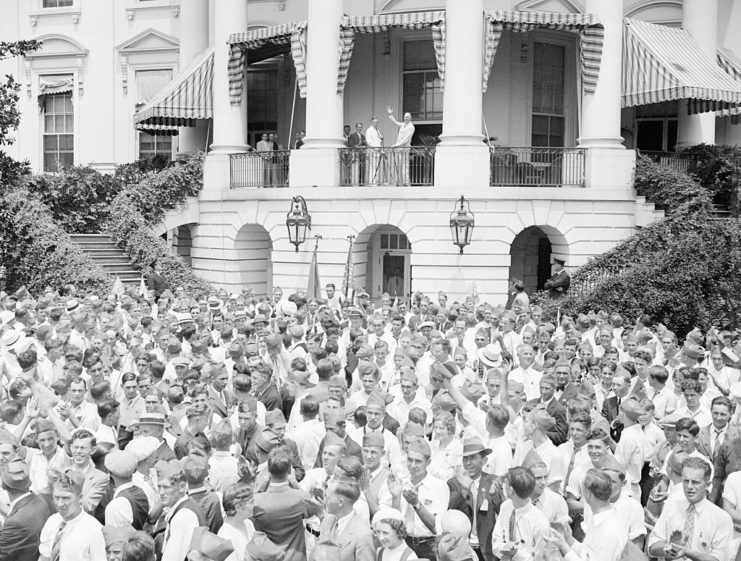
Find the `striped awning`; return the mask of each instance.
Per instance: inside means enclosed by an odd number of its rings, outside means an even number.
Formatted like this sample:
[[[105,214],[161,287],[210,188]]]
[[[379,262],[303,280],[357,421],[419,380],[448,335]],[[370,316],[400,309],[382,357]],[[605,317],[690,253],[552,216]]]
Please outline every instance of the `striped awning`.
[[[247,64],[257,62],[291,52],[296,71],[298,86],[301,97],[306,97],[306,33],[307,21],[291,22],[233,34],[229,37],[230,53],[228,68],[230,104],[235,105],[241,104],[245,68]]]
[[[719,65],[723,70],[737,82],[741,84],[741,62],[731,53],[718,47],[716,58]],[[733,124],[738,124],[738,117],[741,113],[741,106],[719,111],[718,116],[726,116],[730,115],[734,117],[732,121]]]
[[[183,126],[195,126],[196,119],[207,119],[213,117],[213,88],[214,52],[212,47],[202,53],[181,73],[177,76],[134,115],[134,122],[137,129],[150,131],[162,134]]]
[[[648,23],[640,20],[626,18],[624,28],[622,86],[622,106],[627,107],[683,99],[689,99],[688,110],[690,114],[726,110],[741,104],[741,84],[728,75],[714,60],[705,55],[689,33],[682,29]]]
[[[553,12],[496,10],[487,13],[488,22],[486,35],[482,90],[486,92],[490,72],[501,36],[503,31],[528,32],[539,28],[574,32],[579,34],[580,47],[579,51],[582,83],[584,93],[593,94],[596,88],[600,68],[604,38],[604,27],[595,14],[551,13]]]
[[[344,90],[353,50],[356,33],[379,33],[386,32],[393,28],[413,30],[431,28],[434,49],[438,72],[442,84],[444,84],[445,70],[445,11],[434,11],[432,12],[413,12],[367,15],[344,17],[341,24],[340,33],[340,57],[337,87],[337,93],[342,94]]]

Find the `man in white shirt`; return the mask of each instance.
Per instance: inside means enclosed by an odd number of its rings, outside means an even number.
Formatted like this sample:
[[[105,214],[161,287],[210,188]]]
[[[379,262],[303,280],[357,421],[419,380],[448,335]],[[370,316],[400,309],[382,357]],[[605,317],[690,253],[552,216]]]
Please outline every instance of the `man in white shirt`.
[[[394,154],[394,161],[391,169],[392,181],[402,185],[409,185],[409,163],[411,142],[415,132],[415,128],[412,122],[412,118],[411,113],[404,113],[403,122],[399,122],[394,118],[392,109],[388,106],[387,110],[389,119],[399,128],[397,139],[393,147],[399,149],[399,153]]]
[[[385,467],[391,467],[394,472],[401,472],[404,467],[402,463],[401,452],[399,441],[392,433],[383,427],[383,421],[385,413],[385,402],[382,396],[377,393],[373,393],[368,399],[366,406],[366,425],[358,428],[349,432],[349,436],[362,448],[364,435],[371,432],[377,432],[383,436],[385,454],[383,463]]]
[[[188,488],[185,477],[179,462],[175,460],[157,462],[155,467],[157,471],[160,498],[164,506],[169,508],[166,518],[167,523],[163,545],[161,561],[182,561],[189,552],[194,530],[200,526],[205,526],[206,522],[199,506],[188,494]]]
[[[379,492],[379,507],[384,508],[395,508],[403,513],[407,522],[407,545],[414,550],[419,558],[435,559],[434,551],[436,530],[435,521],[437,515],[441,514],[448,509],[450,490],[445,482],[432,476],[427,473],[431,455],[430,446],[424,438],[414,438],[407,447],[407,467],[412,483],[406,486],[395,476],[389,474],[388,485]]]
[[[296,443],[300,459],[306,471],[313,469],[315,464],[320,445],[326,434],[325,425],[319,418],[320,405],[316,398],[312,395],[306,394],[299,404],[294,404],[294,407],[299,407],[300,414],[303,422],[296,425],[296,429],[286,434],[290,439]]]
[[[677,500],[667,501],[648,540],[649,554],[653,557],[672,559],[682,558],[695,559],[715,559],[719,561],[726,561],[729,557],[729,543],[733,536],[733,523],[729,514],[710,502],[706,498],[711,476],[711,467],[704,459],[690,457],[684,461],[682,469],[682,483],[684,496]]]
[[[409,410],[417,406],[426,412],[428,423],[432,421],[432,414],[431,405],[428,399],[419,395],[417,391],[418,386],[417,377],[413,372],[406,371],[402,374],[400,387],[402,395],[389,404],[387,408],[387,413],[403,425],[408,421]]]
[[[612,494],[612,481],[606,472],[595,469],[590,469],[585,476],[584,485],[584,497],[592,512],[591,523],[585,528],[585,540],[581,543],[574,540],[570,532],[565,532],[565,537],[559,534],[551,534],[544,537],[546,544],[555,544],[565,561],[586,561],[599,559],[601,561],[617,561],[622,558],[626,546],[628,542],[628,532],[625,524],[610,503],[610,498]],[[562,524],[562,529],[568,524]]]
[[[522,383],[525,387],[526,396],[528,401],[540,398],[540,381],[542,373],[532,368],[535,356],[534,349],[529,345],[521,345],[517,347],[517,354],[519,361],[519,367],[512,370],[509,375],[509,380]]]
[[[623,401],[620,408],[620,417],[624,426],[621,436],[614,453],[616,460],[625,466],[627,482],[635,499],[640,500],[641,494],[640,487],[641,473],[645,460],[645,436],[642,426],[637,422],[643,412],[638,401],[632,397]]]
[[[84,476],[78,472],[67,470],[53,484],[53,496],[57,512],[48,519],[42,530],[39,548],[39,561],[106,561],[105,543],[101,524],[89,514],[82,510],[82,493]]]
[[[550,528],[549,521],[543,513],[532,504],[531,499],[536,483],[534,475],[529,468],[521,467],[515,467],[510,470],[504,482],[504,493],[507,499],[502,503],[493,532],[492,541],[492,549],[494,554],[501,559],[508,558],[514,561],[528,561],[534,558],[535,550],[544,536],[548,533]]]

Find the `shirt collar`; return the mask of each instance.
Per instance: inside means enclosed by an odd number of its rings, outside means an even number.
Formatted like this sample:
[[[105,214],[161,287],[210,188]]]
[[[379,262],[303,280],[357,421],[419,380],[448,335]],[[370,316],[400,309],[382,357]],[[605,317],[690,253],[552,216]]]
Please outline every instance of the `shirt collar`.
[[[21,501],[32,494],[31,492],[27,492],[10,502],[8,513],[12,512],[15,505],[16,505]]]

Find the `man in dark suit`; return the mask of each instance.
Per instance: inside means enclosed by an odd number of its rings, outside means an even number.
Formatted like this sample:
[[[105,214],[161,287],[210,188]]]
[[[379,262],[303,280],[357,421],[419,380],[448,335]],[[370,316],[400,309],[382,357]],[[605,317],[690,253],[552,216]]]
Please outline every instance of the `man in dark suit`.
[[[729,424],[733,410],[733,404],[730,399],[724,396],[719,396],[714,398],[711,404],[711,411],[713,419],[712,424],[701,429],[696,440],[696,447],[698,451],[714,462],[720,450],[721,446],[724,442],[733,440],[738,437],[738,428]]]
[[[305,470],[299,454],[297,444],[292,440],[285,437],[287,423],[282,411],[278,409],[266,412],[265,420],[266,424],[266,428],[275,434],[279,443],[287,447],[291,454],[292,458],[292,464],[296,481],[299,482],[305,477]]]
[[[564,269],[565,261],[554,257],[552,269],[553,274],[548,281],[544,282],[544,288],[548,290],[551,298],[560,298],[566,294],[570,285],[570,277],[567,271]]]
[[[619,369],[613,377],[612,387],[615,395],[604,400],[602,411],[602,415],[608,422],[610,426],[610,435],[614,442],[618,442],[622,431],[622,423],[619,419],[620,406],[623,399],[627,397],[630,390],[631,382],[631,376],[627,371]]]
[[[209,403],[212,411],[216,413],[223,418],[227,418],[229,409],[232,405],[234,401],[234,396],[227,388],[229,378],[226,366],[222,363],[217,363],[212,367],[210,372],[211,384],[208,388]]]
[[[490,449],[484,447],[480,439],[476,436],[464,438],[463,456],[462,460],[464,471],[448,480],[447,484],[450,491],[449,508],[463,512],[469,519],[476,531],[475,535],[470,536],[472,548],[486,561],[494,561],[494,556],[492,550],[492,534],[496,520],[503,498],[498,487],[495,483],[495,477],[482,471],[487,455],[491,453]]]
[[[552,428],[547,431],[547,435],[556,446],[564,443],[568,438],[568,425],[566,417],[566,407],[558,400],[554,397],[557,383],[555,374],[549,373],[542,376],[540,382],[540,391],[541,397],[530,401],[528,404],[533,410],[536,406],[544,406],[548,414],[554,418],[556,423]]]
[[[31,485],[28,465],[20,459],[14,459],[7,464],[6,469],[2,473],[2,486],[9,496],[11,507],[5,523],[0,530],[0,561],[36,561],[39,557],[39,548],[41,531],[50,515],[49,508],[45,500],[29,491]]]
[[[365,177],[365,154],[362,149],[367,148],[366,136],[362,133],[363,127],[362,123],[356,123],[354,132],[349,135],[346,142],[347,147],[356,150],[353,159],[351,173],[352,184],[357,185],[361,183]]]
[[[291,471],[291,461],[290,452],[284,447],[280,446],[272,449],[268,456],[268,471],[270,475],[270,483],[265,493],[256,493],[254,498],[253,521],[256,531],[264,532],[270,540],[284,552],[283,561],[306,561],[305,531],[303,521],[319,511],[314,505],[308,493],[291,487],[288,482]]]

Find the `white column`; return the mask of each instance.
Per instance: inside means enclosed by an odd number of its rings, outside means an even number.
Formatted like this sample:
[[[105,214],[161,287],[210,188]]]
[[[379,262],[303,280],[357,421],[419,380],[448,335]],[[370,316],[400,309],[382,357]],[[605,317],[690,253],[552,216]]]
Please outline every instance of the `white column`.
[[[622,40],[623,28],[623,0],[586,0],[585,12],[597,14],[604,26],[604,41],[598,81],[594,94],[582,94],[582,119],[579,146],[593,148],[624,149],[620,132],[621,106]]]
[[[339,161],[337,150],[344,146],[342,133],[344,108],[342,94],[337,94],[337,80],[339,68],[339,25],[344,13],[342,0],[312,0],[308,5],[307,49],[306,58],[307,87],[306,104],[306,136],[301,150],[292,151],[290,165],[290,186],[326,186],[339,184]]]
[[[482,124],[482,80],[484,33],[483,18],[484,0],[448,0],[446,7],[446,55],[443,109],[443,130],[435,156],[435,185],[444,187],[464,185],[469,186],[487,186],[489,177],[489,166],[488,147],[483,143]]]
[[[179,63],[182,72],[194,59],[209,46],[209,0],[189,0],[180,4],[180,40]],[[203,127],[181,127],[179,134],[179,152],[186,153],[204,149],[205,138],[204,133],[208,129]]]
[[[707,58],[709,64],[715,64],[717,46],[718,0],[684,0],[682,6],[682,26],[696,41]],[[715,113],[713,112],[691,115],[687,114],[687,100],[682,100],[679,105],[679,110],[677,148],[684,148],[702,143],[715,144]]]
[[[213,92],[214,103],[213,130],[213,140],[204,167],[204,190],[219,190],[228,188],[230,179],[229,154],[247,151],[246,137],[247,113],[247,93],[244,89],[240,105],[231,105],[229,98],[228,68],[229,52],[228,38],[230,34],[245,30],[247,26],[247,2],[243,0],[218,0],[214,5],[214,23],[213,27],[214,65]]]

